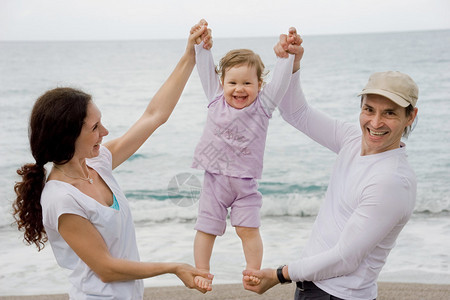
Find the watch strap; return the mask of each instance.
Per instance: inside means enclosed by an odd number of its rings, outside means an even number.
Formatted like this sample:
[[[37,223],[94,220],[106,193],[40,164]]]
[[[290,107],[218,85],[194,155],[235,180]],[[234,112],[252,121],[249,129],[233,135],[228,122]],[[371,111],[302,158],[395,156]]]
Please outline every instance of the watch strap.
[[[293,281],[289,280],[288,280],[284,277],[283,272],[283,268],[287,265],[282,265],[278,267],[277,272],[277,277],[280,283],[282,284],[286,283],[290,283]]]

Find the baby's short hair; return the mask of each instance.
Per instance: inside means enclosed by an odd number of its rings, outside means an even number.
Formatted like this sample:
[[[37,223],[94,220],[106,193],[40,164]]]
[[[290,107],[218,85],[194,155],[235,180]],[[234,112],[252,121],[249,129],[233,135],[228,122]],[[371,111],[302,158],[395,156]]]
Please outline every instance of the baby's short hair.
[[[263,79],[266,74],[264,72],[265,67],[259,55],[248,49],[236,49],[230,51],[220,60],[219,64],[216,69],[216,73],[220,76],[221,81],[223,82],[225,75],[226,70],[230,69],[230,68],[243,65],[247,65],[251,67],[256,67],[257,77],[259,82],[263,82]]]

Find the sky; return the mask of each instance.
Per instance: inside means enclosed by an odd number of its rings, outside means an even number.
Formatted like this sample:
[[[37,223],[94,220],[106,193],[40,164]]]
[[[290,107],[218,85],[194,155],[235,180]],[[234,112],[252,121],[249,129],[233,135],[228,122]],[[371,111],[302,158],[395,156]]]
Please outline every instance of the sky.
[[[276,36],[287,31],[289,27],[295,26],[301,35],[317,35],[380,32],[450,29],[450,0],[220,0],[84,0],[0,0],[0,41],[45,40],[113,40],[178,39],[187,37],[190,27],[203,17],[208,21],[215,38]]]

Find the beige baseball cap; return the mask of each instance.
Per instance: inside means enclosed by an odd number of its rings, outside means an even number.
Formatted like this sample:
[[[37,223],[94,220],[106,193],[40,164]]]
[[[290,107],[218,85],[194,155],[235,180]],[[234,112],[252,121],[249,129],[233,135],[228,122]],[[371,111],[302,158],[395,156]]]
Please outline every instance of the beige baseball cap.
[[[411,77],[398,71],[388,71],[386,72],[378,72],[371,75],[367,84],[359,95],[360,96],[366,94],[377,94],[385,97],[389,99],[402,107],[406,107],[411,104],[414,108],[418,99],[418,87]]]

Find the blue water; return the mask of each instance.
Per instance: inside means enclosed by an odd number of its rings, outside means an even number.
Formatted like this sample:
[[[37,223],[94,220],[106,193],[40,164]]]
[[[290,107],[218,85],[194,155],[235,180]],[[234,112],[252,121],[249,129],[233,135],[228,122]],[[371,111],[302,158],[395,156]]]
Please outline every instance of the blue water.
[[[450,217],[450,129],[447,125],[450,115],[450,31],[320,36],[304,36],[305,53],[301,68],[304,91],[311,104],[340,119],[358,122],[359,102],[357,95],[373,71],[398,70],[411,75],[419,86],[419,122],[406,143],[410,162],[418,176],[417,203],[413,217],[402,233],[380,276],[380,280],[413,282],[450,283]],[[14,198],[13,185],[18,178],[14,172],[20,165],[32,161],[27,140],[27,123],[34,100],[47,89],[59,86],[70,86],[80,88],[91,94],[102,112],[103,122],[111,133],[105,140],[119,136],[138,118],[151,98],[169,74],[184,50],[185,40],[167,41],[55,42],[0,42],[0,196],[0,232],[3,242],[0,248],[0,295],[66,292],[68,285],[66,273],[57,266],[49,246],[40,253],[22,243],[20,233],[12,227],[11,204]],[[192,247],[197,206],[195,199],[180,203],[179,198],[189,198],[193,191],[181,186],[175,201],[169,192],[169,184],[177,175],[187,173],[201,180],[202,172],[190,168],[194,148],[201,135],[206,117],[206,102],[195,69],[180,101],[171,117],[134,156],[116,170],[114,174],[129,199],[135,220],[140,252],[143,260],[193,262]],[[312,223],[325,193],[335,154],[317,145],[284,122],[276,111],[269,127],[263,174],[259,189],[264,195],[261,230],[265,247],[263,266],[272,267],[295,259],[308,237]],[[217,239],[212,260],[212,268],[217,283],[240,282],[240,272],[245,264],[240,243],[231,227],[224,236]],[[240,39],[216,39],[213,52],[216,61],[231,48],[249,48],[260,54],[268,70],[272,70],[275,60],[272,48],[277,37]],[[145,280],[145,285],[181,284],[173,275]]]

